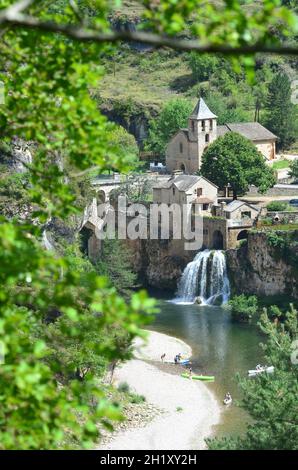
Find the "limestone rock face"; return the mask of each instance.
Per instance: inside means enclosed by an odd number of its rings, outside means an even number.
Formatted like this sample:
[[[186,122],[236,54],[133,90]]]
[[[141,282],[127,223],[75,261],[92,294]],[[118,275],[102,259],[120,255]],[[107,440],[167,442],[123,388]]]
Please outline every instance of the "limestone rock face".
[[[13,138],[11,142],[10,148],[0,150],[0,163],[6,164],[9,168],[15,172],[21,173],[26,171],[26,165],[30,165],[32,162],[32,156],[30,146],[32,146],[32,143],[28,143],[18,138]]]
[[[177,287],[177,283],[180,278],[187,263],[193,259],[194,253],[190,251],[186,253],[181,243],[181,250],[179,245],[180,241],[156,240],[126,240],[126,244],[130,249],[133,255],[132,259],[135,271],[138,273],[144,284],[156,288],[171,290],[176,291]]]
[[[292,297],[298,298],[298,272],[297,268],[290,258],[298,254],[298,246],[294,243],[292,249],[292,256],[280,256],[277,249],[269,244],[266,233],[262,232],[254,232],[249,233],[247,245],[240,248],[227,251],[227,261],[230,279],[232,283],[234,290],[239,293],[262,295],[268,296],[275,295],[288,295]],[[298,230],[294,234],[294,239],[298,240]],[[279,236],[284,236],[280,232]]]

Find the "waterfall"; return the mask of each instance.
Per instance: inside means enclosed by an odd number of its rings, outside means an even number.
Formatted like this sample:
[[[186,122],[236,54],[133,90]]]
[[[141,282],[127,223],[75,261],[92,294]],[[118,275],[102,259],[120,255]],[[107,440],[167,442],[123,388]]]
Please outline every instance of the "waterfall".
[[[44,229],[42,233],[42,243],[45,249],[48,250],[53,250],[54,248],[53,244],[50,241],[47,235],[46,229]]]
[[[226,260],[223,252],[219,250],[205,250],[200,252],[195,256],[194,260],[187,265],[178,284],[178,289],[175,303],[194,303],[197,296],[200,297],[201,304],[208,305],[225,303],[229,300],[230,289],[229,280],[227,274]]]

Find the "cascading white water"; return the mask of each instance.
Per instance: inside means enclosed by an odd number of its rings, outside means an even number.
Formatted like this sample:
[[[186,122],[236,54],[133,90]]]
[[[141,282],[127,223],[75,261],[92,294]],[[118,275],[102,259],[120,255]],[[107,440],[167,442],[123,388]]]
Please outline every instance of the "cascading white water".
[[[193,261],[188,264],[185,269],[179,282],[177,296],[174,303],[194,303],[196,297],[200,297],[201,303],[206,305],[225,303],[229,300],[230,289],[229,280],[227,274],[226,260],[223,252],[219,250],[204,250],[196,255]]]
[[[52,244],[48,238],[47,233],[45,228],[42,233],[42,243],[43,245],[46,250],[53,250],[54,248],[53,244]]]

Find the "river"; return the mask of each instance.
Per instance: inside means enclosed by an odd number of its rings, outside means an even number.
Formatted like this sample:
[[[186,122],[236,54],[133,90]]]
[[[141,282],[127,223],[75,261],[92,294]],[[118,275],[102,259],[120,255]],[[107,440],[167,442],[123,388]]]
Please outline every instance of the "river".
[[[183,305],[171,303],[163,299],[159,298],[160,313],[158,313],[150,329],[177,337],[183,340],[191,346],[193,351],[192,361],[193,373],[201,373],[215,376],[215,383],[206,384],[215,394],[221,403],[226,392],[230,391],[234,400],[233,405],[228,407],[224,407],[220,423],[215,430],[216,436],[238,434],[243,432],[248,419],[246,412],[235,405],[235,400],[239,399],[241,393],[235,380],[236,372],[247,376],[248,369],[254,368],[256,364],[262,363],[263,354],[259,343],[265,340],[256,326],[237,323],[231,321],[230,313],[226,308],[215,306]]]

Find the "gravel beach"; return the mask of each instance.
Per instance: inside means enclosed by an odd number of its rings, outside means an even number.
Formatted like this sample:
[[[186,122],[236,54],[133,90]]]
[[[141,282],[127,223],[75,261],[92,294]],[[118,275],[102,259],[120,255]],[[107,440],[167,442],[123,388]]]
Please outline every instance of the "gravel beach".
[[[172,361],[174,356],[179,353],[186,357],[191,357],[191,347],[179,339],[155,332],[148,332],[147,343],[139,339],[135,342],[135,358],[121,365],[115,372],[114,383],[116,385],[125,381],[135,393],[145,395],[147,403],[163,410],[162,414],[155,415],[150,423],[145,423],[144,427],[130,428],[119,431],[111,435],[111,439],[103,444],[98,448],[105,450],[131,450],[135,449],[148,450],[192,450],[205,448],[205,439],[212,435],[212,427],[218,423],[220,418],[220,406],[206,384],[198,381],[183,379],[180,375],[182,367],[168,364],[161,364],[160,358],[161,354],[166,353],[166,360]],[[175,373],[169,373],[162,368],[172,367]]]

